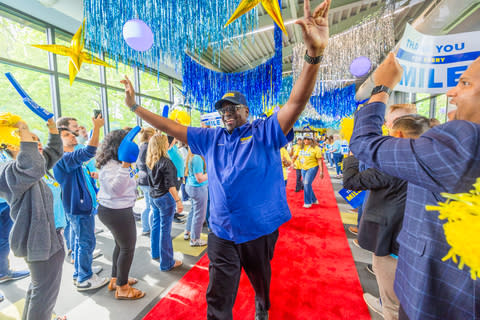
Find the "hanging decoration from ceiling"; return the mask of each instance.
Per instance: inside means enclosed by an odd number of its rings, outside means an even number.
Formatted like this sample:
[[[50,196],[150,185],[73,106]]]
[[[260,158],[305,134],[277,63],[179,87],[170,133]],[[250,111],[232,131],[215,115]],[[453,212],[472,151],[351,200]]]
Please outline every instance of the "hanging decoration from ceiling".
[[[320,95],[310,97],[310,102],[313,107],[319,115],[323,116],[323,115],[332,117],[339,120],[342,118],[347,117],[353,114],[357,108],[357,104],[355,98],[355,83],[344,88],[337,88],[324,93]]]
[[[371,61],[372,65],[371,70],[374,70],[384,57],[393,47],[395,43],[393,22],[394,18],[393,11],[393,6],[389,3],[375,15],[362,23],[330,38],[328,45],[324,53],[313,94],[317,96],[333,89],[343,87],[357,80],[350,72],[350,66],[353,60],[360,56],[365,56]],[[304,61],[305,48],[303,44],[298,44],[293,49],[293,57],[292,66],[294,82],[298,78],[303,67]]]
[[[246,96],[251,116],[260,116],[272,106],[278,104],[278,95],[281,91],[282,87],[282,31],[276,25],[274,31],[275,53],[273,57],[266,62],[252,69],[243,72],[233,73],[223,73],[214,71],[204,67],[193,60],[190,56],[185,55],[182,71],[183,71],[183,89],[186,103],[203,112],[210,112],[214,111],[214,103],[218,100],[228,91],[235,90],[241,92]]]
[[[83,0],[84,6],[84,16],[87,22],[86,29],[86,46],[92,51],[100,54],[107,53],[116,63],[120,61],[127,64],[145,65],[159,69],[160,64],[172,64],[179,67],[183,57],[183,53],[187,51],[195,55],[201,55],[210,45],[215,57],[225,47],[231,44],[236,36],[242,35],[252,31],[258,27],[258,10],[254,9],[241,17],[225,30],[224,26],[228,19],[232,15],[239,0],[168,0],[130,0],[126,1],[110,0]],[[125,23],[132,19],[140,19],[151,28],[155,42],[149,50],[143,52],[132,49],[125,42],[121,31]]]
[[[61,55],[69,57],[69,73],[70,87],[74,81],[76,76],[80,70],[82,63],[86,63],[98,65],[106,67],[113,67],[105,62],[95,57],[86,51],[84,49],[84,28],[85,20],[77,31],[73,37],[71,41],[70,47],[65,46],[61,45],[31,45],[34,47]]]
[[[224,26],[227,26],[234,21],[255,7],[261,2],[262,5],[265,10],[271,17],[278,27],[288,36],[286,29],[284,25],[283,19],[281,15],[281,11],[278,0],[242,0],[233,14]]]
[[[146,23],[141,20],[137,19],[131,19],[124,24],[122,33],[125,40],[128,45],[133,49],[137,51],[143,52],[148,50],[152,47],[154,40],[153,34],[151,29]]]
[[[283,77],[282,82],[282,87],[280,92],[278,96],[278,104],[282,105],[285,104],[288,100],[290,96],[291,92],[293,88],[293,76],[289,76]]]
[[[368,74],[371,68],[371,62],[369,58],[364,56],[360,56],[360,57],[355,58],[350,65],[350,73],[356,77],[362,77]]]

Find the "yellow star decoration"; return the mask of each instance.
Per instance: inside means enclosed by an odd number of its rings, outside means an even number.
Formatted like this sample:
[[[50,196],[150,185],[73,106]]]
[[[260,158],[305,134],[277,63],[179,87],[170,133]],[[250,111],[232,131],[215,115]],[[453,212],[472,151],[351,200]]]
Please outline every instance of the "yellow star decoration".
[[[85,20],[75,34],[72,39],[69,47],[61,45],[31,45],[34,47],[51,52],[57,54],[69,57],[69,75],[70,85],[72,85],[74,80],[76,76],[80,70],[82,63],[86,63],[104,66],[107,67],[114,67],[107,63],[95,57],[86,51],[84,51],[84,42],[83,31]]]
[[[287,35],[287,32],[283,22],[283,20],[278,2],[278,0],[242,0],[233,14],[230,18],[225,25],[225,27],[247,12],[254,8],[260,1],[266,11],[285,34]]]
[[[464,265],[470,266],[470,275],[473,280],[480,278],[480,195],[480,178],[478,178],[472,189],[469,193],[449,194],[444,192],[440,194],[448,200],[442,203],[438,203],[438,206],[427,205],[426,210],[439,212],[439,219],[448,221],[443,226],[446,239],[451,248],[447,254],[442,260],[445,261],[451,258],[454,263],[458,263],[458,268],[463,269]]]

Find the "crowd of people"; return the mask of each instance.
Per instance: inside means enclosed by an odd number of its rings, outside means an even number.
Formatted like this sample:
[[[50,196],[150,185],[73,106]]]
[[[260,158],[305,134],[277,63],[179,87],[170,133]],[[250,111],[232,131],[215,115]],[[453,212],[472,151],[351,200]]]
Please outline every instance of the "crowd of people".
[[[222,119],[225,128],[203,128],[187,127],[156,114],[137,104],[133,85],[127,77],[121,81],[125,88],[125,104],[137,116],[152,126],[141,129],[139,157],[125,158],[121,147],[125,139],[131,139],[132,128],[110,131],[100,143],[100,132],[105,122],[100,114],[93,118],[91,135],[71,117],[47,121],[49,136],[45,148],[23,120],[13,122],[20,140],[19,145],[1,144],[3,161],[0,165],[0,201],[2,228],[10,234],[7,251],[3,231],[0,254],[10,250],[26,261],[29,271],[11,271],[6,257],[1,257],[0,282],[31,276],[31,283],[27,293],[23,319],[50,320],[59,291],[65,255],[70,255],[74,265],[73,284],[78,291],[93,290],[105,286],[120,300],[142,299],[146,293],[134,287],[138,280],[129,276],[137,240],[134,207],[140,189],[147,207],[139,216],[143,235],[150,236],[151,258],[159,261],[159,270],[167,272],[183,265],[174,258],[171,234],[173,221],[184,222],[182,200],[191,199],[192,209],[185,224],[184,238],[193,247],[208,245],[209,267],[209,282],[206,294],[208,319],[231,319],[242,268],[246,273],[255,291],[255,320],[269,319],[271,266],[280,226],[292,217],[286,199],[286,168],[291,167],[296,171],[296,191],[304,190],[304,208],[310,208],[319,201],[311,185],[320,170],[320,178],[324,177],[324,156],[345,186],[353,190],[370,190],[359,222],[358,241],[361,246],[373,252],[373,264],[380,290],[383,312],[386,319],[475,319],[480,317],[480,285],[471,279],[469,272],[442,260],[448,249],[441,223],[434,214],[426,213],[425,206],[442,200],[441,192],[467,192],[480,174],[480,58],[474,61],[459,79],[458,85],[447,93],[457,110],[453,121],[432,127],[433,123],[407,107],[391,107],[385,117],[386,104],[392,91],[401,79],[402,69],[391,53],[376,71],[374,78],[376,87],[368,103],[356,112],[354,131],[349,144],[339,135],[325,137],[317,143],[311,133],[302,134],[289,152],[284,147],[294,139],[293,127],[312,94],[322,54],[328,42],[328,12],[331,0],[326,0],[312,11],[308,0],[304,4],[304,17],[297,22],[301,27],[306,48],[305,63],[287,103],[270,117],[250,122],[246,96],[236,91],[229,91],[214,104]],[[95,254],[95,215],[113,235],[114,244],[110,277],[98,276],[101,269],[92,265]],[[207,243],[199,236],[206,219],[210,230]],[[390,130],[390,136],[381,135],[384,121]]]

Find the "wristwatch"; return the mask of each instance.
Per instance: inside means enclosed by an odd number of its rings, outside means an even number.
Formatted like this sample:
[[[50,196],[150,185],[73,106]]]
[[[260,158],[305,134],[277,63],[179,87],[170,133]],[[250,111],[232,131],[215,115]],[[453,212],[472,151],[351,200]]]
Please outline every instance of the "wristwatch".
[[[136,102],[134,105],[130,107],[130,109],[132,112],[136,112],[135,111],[139,106]]]
[[[390,96],[393,90],[388,87],[383,85],[379,85],[374,87],[371,93],[372,96],[379,93],[384,92],[388,94]]]
[[[304,60],[308,63],[311,64],[317,64],[321,62],[323,55],[321,55],[316,57],[312,57],[307,54],[308,50],[307,49],[304,56]]]

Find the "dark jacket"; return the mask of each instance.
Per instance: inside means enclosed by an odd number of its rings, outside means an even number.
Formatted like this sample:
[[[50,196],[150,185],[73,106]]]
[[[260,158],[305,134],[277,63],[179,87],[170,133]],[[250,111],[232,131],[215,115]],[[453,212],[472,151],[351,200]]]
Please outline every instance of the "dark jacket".
[[[398,178],[386,174],[376,169],[370,168],[359,173],[359,162],[355,157],[351,156],[344,159],[343,185],[346,189],[358,191],[361,190],[371,190],[369,196],[366,201],[359,227],[358,237],[358,241],[361,247],[365,249],[373,252],[378,256],[385,256],[391,254],[398,254],[399,246],[396,239],[402,227],[402,223],[405,209],[407,190],[407,182]]]
[[[146,160],[148,145],[148,143],[142,143],[139,148],[139,155],[136,164],[139,171],[138,172],[138,179],[137,181],[138,185],[143,186],[147,186],[149,185],[148,178],[148,169],[146,164]]]
[[[177,176],[177,172],[175,167],[172,161],[165,157],[161,157],[155,164],[153,168],[148,170],[148,177],[150,189],[150,194],[152,198],[158,198],[164,195],[169,192],[169,188],[176,187]]]
[[[85,148],[81,148],[71,152],[65,152],[63,156],[53,168],[55,179],[60,183],[62,190],[62,198],[65,211],[67,213],[75,215],[87,215],[91,214],[96,206],[93,202],[92,197],[89,192],[82,165],[95,156],[97,148],[92,146],[87,145]]]

